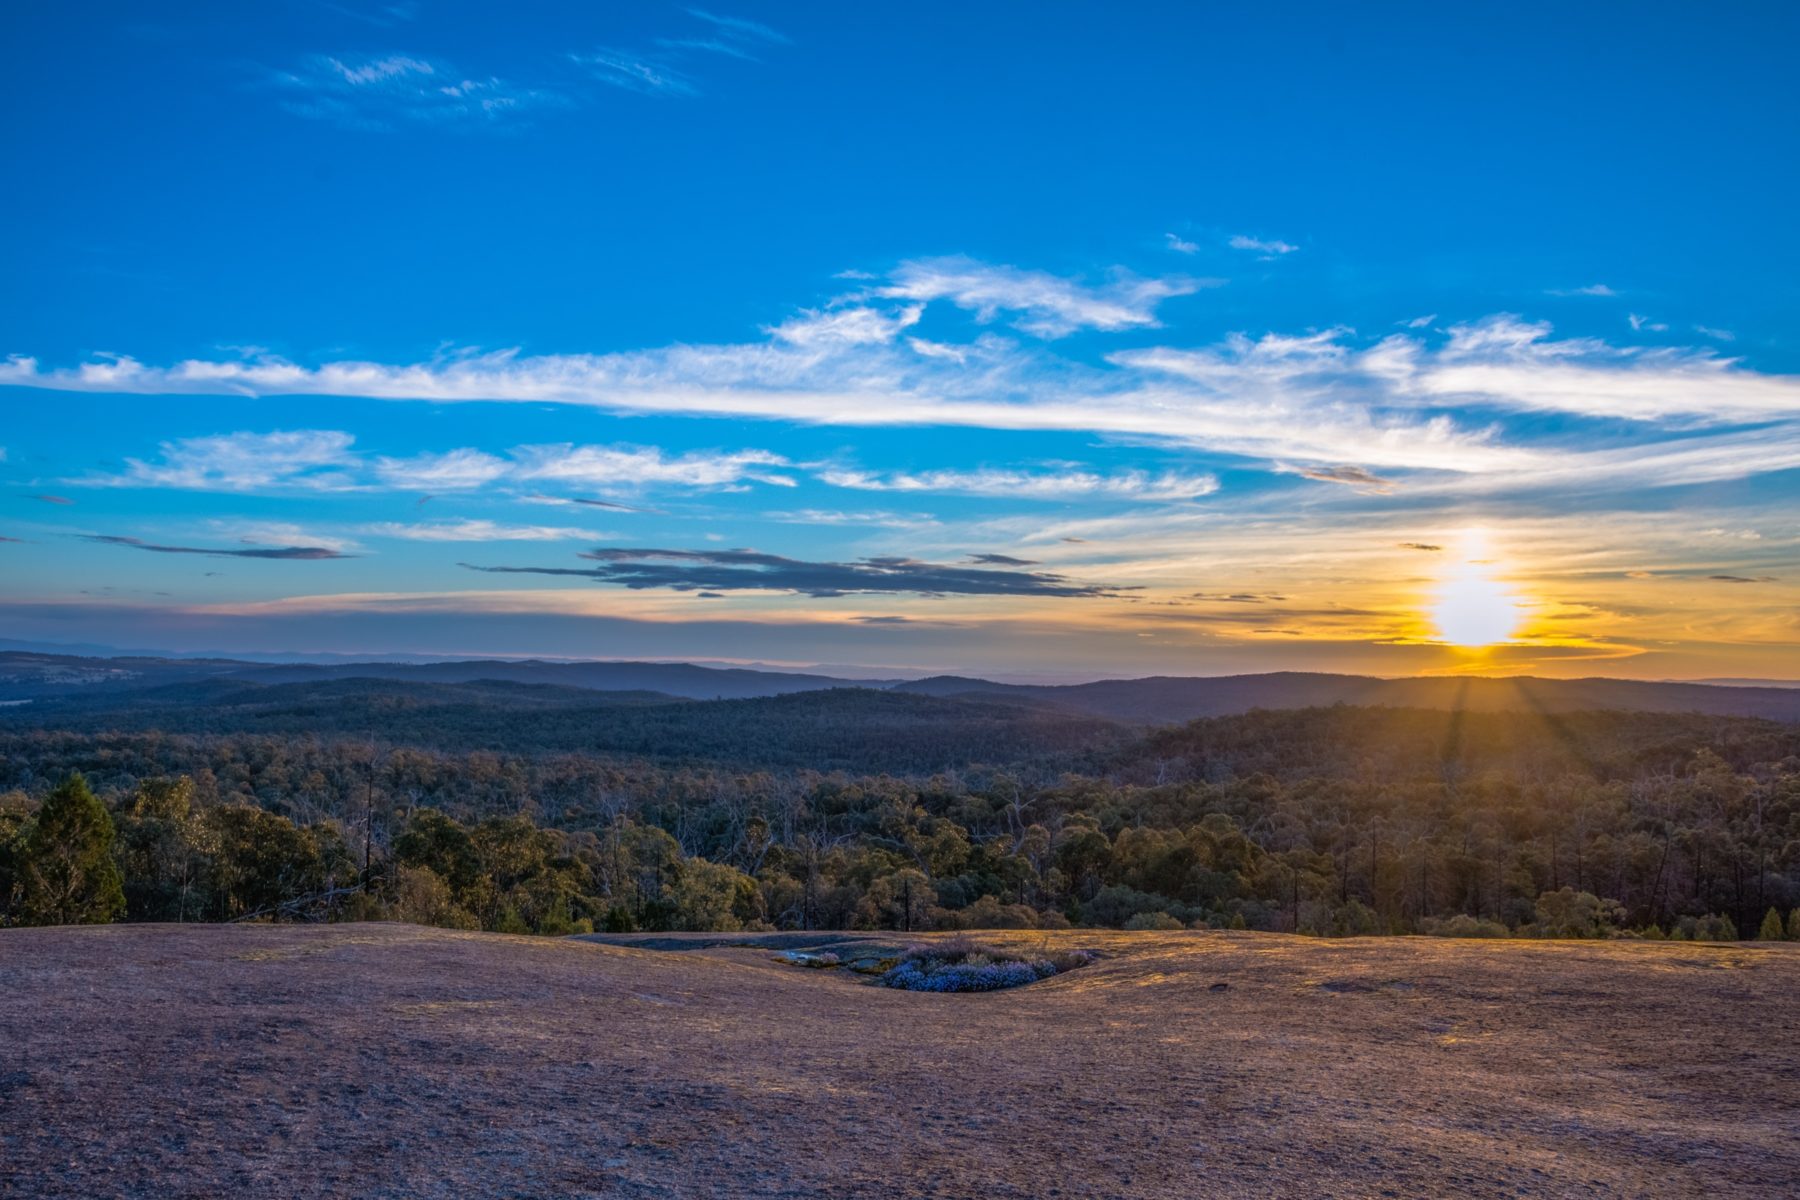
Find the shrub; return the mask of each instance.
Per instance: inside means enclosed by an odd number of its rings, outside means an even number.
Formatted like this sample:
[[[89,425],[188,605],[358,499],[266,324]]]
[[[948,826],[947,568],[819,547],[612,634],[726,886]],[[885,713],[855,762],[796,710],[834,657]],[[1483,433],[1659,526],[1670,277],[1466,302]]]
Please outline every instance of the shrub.
[[[1159,931],[1182,930],[1186,928],[1181,921],[1164,911],[1138,913],[1125,922],[1124,928],[1129,931]]]
[[[1465,914],[1460,914],[1448,919],[1427,919],[1421,922],[1421,931],[1429,936],[1459,938],[1503,938],[1512,936],[1511,931],[1497,921],[1476,918]]]
[[[1614,901],[1602,899],[1586,891],[1578,892],[1567,886],[1540,894],[1534,908],[1539,936],[1558,938],[1596,938],[1608,936],[1624,918],[1624,909]]]
[[[1702,917],[1686,916],[1681,918],[1671,933],[1672,939],[1694,941],[1712,941],[1719,942],[1739,940],[1739,934],[1734,922],[1726,915],[1708,914]]]
[[[1093,956],[1083,951],[1065,951],[1028,957],[959,938],[937,944],[911,947],[899,962],[875,981],[883,986],[905,990],[935,992],[975,992],[999,990],[1024,985],[1090,964]]]
[[[1759,940],[1768,941],[1774,941],[1785,940],[1785,929],[1779,913],[1775,908],[1771,907],[1765,915],[1758,933]]]

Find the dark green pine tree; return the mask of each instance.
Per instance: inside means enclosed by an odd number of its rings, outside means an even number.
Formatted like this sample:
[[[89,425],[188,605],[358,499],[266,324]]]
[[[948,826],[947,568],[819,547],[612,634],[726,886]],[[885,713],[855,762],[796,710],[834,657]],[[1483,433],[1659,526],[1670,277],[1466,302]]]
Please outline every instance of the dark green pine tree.
[[[24,923],[44,925],[110,923],[125,907],[121,875],[113,855],[115,828],[110,816],[79,774],[72,774],[48,796],[24,833],[16,869],[21,890],[20,910]]]

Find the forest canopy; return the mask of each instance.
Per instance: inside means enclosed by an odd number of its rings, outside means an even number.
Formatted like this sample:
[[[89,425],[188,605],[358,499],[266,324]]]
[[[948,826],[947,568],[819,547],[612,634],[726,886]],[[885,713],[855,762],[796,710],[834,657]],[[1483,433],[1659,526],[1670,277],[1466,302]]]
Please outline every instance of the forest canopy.
[[[688,737],[711,705],[682,704],[672,738],[635,723],[627,751],[452,749],[416,709],[372,738],[329,733],[184,732],[23,729],[0,733],[0,921],[401,918],[456,927],[548,933],[590,929],[1181,927],[1246,928],[1330,935],[1408,933],[1726,937],[1800,934],[1800,729],[1743,718],[1616,712],[1460,712],[1344,706],[1249,713],[1156,730],[1090,729],[1076,757],[1044,737],[1059,718],[1037,709],[986,705],[973,732],[946,721],[922,722],[926,746],[911,750],[892,708],[845,692],[718,704],[715,736]],[[909,771],[821,771],[786,765],[824,736],[854,758],[859,736],[882,760],[940,762],[948,748],[966,752],[953,766]],[[93,891],[47,906],[45,879],[91,879]],[[498,702],[486,715],[493,741],[532,715]],[[112,901],[103,857],[116,873],[119,902]]]

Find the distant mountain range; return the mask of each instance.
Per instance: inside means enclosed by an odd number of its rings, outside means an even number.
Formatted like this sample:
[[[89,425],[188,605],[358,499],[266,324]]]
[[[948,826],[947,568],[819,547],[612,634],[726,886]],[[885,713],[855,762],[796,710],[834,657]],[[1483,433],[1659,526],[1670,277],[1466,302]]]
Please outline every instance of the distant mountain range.
[[[1156,677],[1065,685],[1006,684],[977,678],[942,676],[916,680],[864,679],[676,663],[470,660],[442,662],[262,663],[223,658],[103,657],[0,650],[0,704],[80,698],[116,706],[143,691],[147,703],[167,704],[187,685],[215,694],[222,683],[249,688],[363,679],[432,686],[493,682],[633,695],[632,701],[751,699],[844,687],[1035,707],[1130,724],[1168,724],[1259,709],[1288,709],[1337,704],[1488,711],[1529,710],[1556,712],[1599,709],[1695,713],[1800,721],[1800,689],[1785,683],[1760,684],[1663,682],[1598,678],[1563,680],[1531,677],[1389,678],[1294,672],[1214,677]]]

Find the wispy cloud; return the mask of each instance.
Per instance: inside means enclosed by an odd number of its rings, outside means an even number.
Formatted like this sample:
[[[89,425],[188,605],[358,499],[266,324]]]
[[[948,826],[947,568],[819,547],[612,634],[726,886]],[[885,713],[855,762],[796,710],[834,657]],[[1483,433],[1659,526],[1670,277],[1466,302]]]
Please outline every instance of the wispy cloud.
[[[647,95],[695,95],[699,90],[690,78],[671,64],[656,57],[602,47],[589,52],[570,55],[571,60],[586,69],[593,79],[606,84]]]
[[[61,506],[69,506],[75,504],[74,499],[54,494],[34,494],[30,499],[43,503]]]
[[[321,547],[335,551],[348,552],[360,549],[356,542],[346,537],[330,535],[291,522],[229,518],[213,518],[206,523],[211,535],[230,538],[246,545],[283,548],[297,546]]]
[[[987,264],[963,256],[906,261],[894,273],[890,284],[873,290],[877,296],[922,301],[947,300],[987,323],[1006,312],[1016,328],[1043,337],[1060,337],[1082,329],[1107,331],[1159,327],[1155,309],[1165,299],[1189,294],[1217,282],[1182,278],[1142,279],[1120,271],[1106,284],[1092,286],[1044,272]]]
[[[717,14],[698,8],[690,8],[686,11],[692,16],[712,26],[723,36],[736,41],[761,42],[785,44],[792,40],[784,34],[762,23],[739,17]]]
[[[1546,289],[1546,294],[1559,297],[1586,297],[1609,298],[1617,297],[1620,293],[1602,282],[1580,287]]]
[[[603,490],[630,490],[652,486],[670,486],[693,489],[740,490],[752,482],[793,487],[794,478],[778,469],[789,466],[787,458],[767,451],[695,452],[671,455],[655,447],[587,446],[560,444],[523,446],[510,451],[513,460],[509,475],[518,480],[576,485]]]
[[[334,3],[329,0],[316,0],[320,7],[369,25],[386,28],[417,20],[421,6],[411,0],[365,5],[350,3]]]
[[[407,458],[383,457],[377,459],[374,468],[376,476],[386,485],[405,489],[437,492],[475,489],[502,479],[512,470],[512,464],[501,458],[473,448],[462,448],[443,453],[425,454]]]
[[[1233,235],[1226,243],[1233,249],[1255,253],[1265,260],[1281,257],[1299,250],[1300,246],[1285,241],[1274,239],[1266,239],[1244,235]]]
[[[581,528],[504,524],[482,519],[410,524],[389,522],[361,526],[361,532],[373,536],[428,542],[556,541],[591,540],[609,535]]]
[[[896,529],[922,529],[940,524],[936,517],[925,513],[904,513],[881,510],[848,511],[829,509],[808,508],[790,511],[772,511],[761,514],[764,519],[786,524],[833,526],[874,527]]]
[[[123,357],[46,370],[28,356],[0,362],[0,384],[79,391],[154,394],[344,395],[399,400],[558,403],[625,413],[685,414],[857,427],[959,426],[1028,431],[1067,431],[1228,455],[1366,488],[1403,483],[1410,495],[1451,488],[1664,486],[1725,480],[1784,470],[1800,461],[1800,379],[1754,370],[1709,348],[1621,345],[1595,338],[1557,338],[1550,325],[1502,314],[1437,330],[1410,329],[1371,341],[1342,328],[1296,334],[1232,335],[1210,345],[1152,345],[1113,352],[1096,362],[1061,357],[1042,344],[1009,340],[979,326],[1007,314],[1047,335],[1072,330],[1144,332],[1158,325],[1157,304],[1187,285],[1122,277],[1100,287],[1015,268],[936,258],[905,263],[889,280],[859,281],[859,290],[772,327],[766,340],[590,355],[453,354],[418,363],[329,362],[312,368],[269,357],[150,366]],[[638,448],[568,446],[384,460],[377,467],[382,483],[431,491],[534,478],[616,494],[636,481],[700,487],[791,481],[803,468],[762,450],[674,456]],[[162,460],[133,465],[123,482],[192,481],[224,487],[261,476],[330,485],[333,447],[322,445],[320,465],[273,472],[268,454],[228,468],[197,468],[187,443],[170,443]],[[922,306],[966,311],[977,324],[972,336],[953,341],[910,336]],[[926,473],[841,472],[837,483],[867,490],[920,490]],[[937,486],[981,489],[979,477],[935,476]],[[1111,485],[1097,481],[1077,487],[1104,496]],[[1533,414],[1565,417],[1551,432]],[[1153,480],[1117,486],[1154,491]]]
[[[569,60],[597,82],[648,96],[693,97],[702,92],[691,66],[699,57],[720,55],[749,62],[759,61],[756,50],[787,44],[790,39],[779,31],[751,20],[691,9],[687,13],[705,27],[704,35],[673,34],[654,38],[649,46],[639,48],[603,47],[568,55]]]
[[[928,492],[1039,500],[1112,499],[1139,501],[1178,501],[1194,499],[1218,491],[1217,477],[1208,473],[1125,471],[1107,475],[1080,468],[1038,471],[994,469],[943,469],[913,472],[878,472],[829,467],[818,471],[818,479],[834,486],[858,490],[893,492]]]
[[[680,592],[775,591],[825,598],[856,594],[985,595],[1063,597],[1094,597],[1118,594],[1118,588],[1076,582],[1057,574],[932,563],[903,557],[876,557],[847,562],[812,562],[749,550],[694,550],[599,548],[578,556],[599,565],[591,567],[531,567],[462,565],[476,571],[586,578],[635,590],[668,589]]]
[[[87,535],[85,540],[157,553],[276,560],[327,560],[353,557],[342,552],[323,546],[248,547],[237,548],[197,547],[151,543],[132,537],[109,535]]]
[[[243,492],[281,488],[339,490],[356,486],[348,471],[357,465],[350,434],[339,431],[308,430],[260,434],[243,432],[162,442],[158,460],[127,459],[125,471],[112,475],[96,475],[68,481],[92,486],[155,487],[205,491]]]
[[[493,125],[514,120],[535,110],[566,104],[566,98],[554,90],[521,86],[495,77],[470,77],[444,62],[402,52],[373,56],[310,56],[291,69],[270,74],[269,82],[287,96],[282,106],[295,115],[367,130],[390,130],[400,124]]]
[[[1164,235],[1168,249],[1186,255],[1197,254],[1201,247],[1196,243],[1185,239],[1172,232]]]

